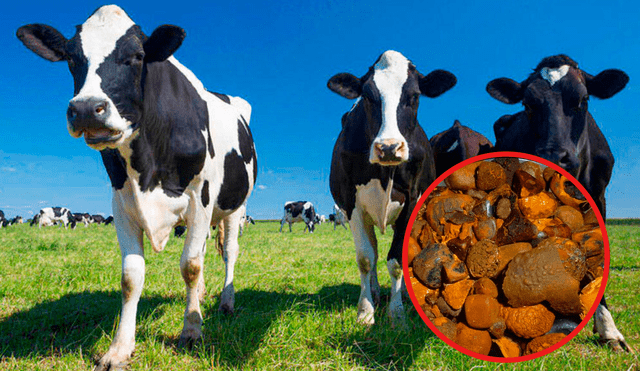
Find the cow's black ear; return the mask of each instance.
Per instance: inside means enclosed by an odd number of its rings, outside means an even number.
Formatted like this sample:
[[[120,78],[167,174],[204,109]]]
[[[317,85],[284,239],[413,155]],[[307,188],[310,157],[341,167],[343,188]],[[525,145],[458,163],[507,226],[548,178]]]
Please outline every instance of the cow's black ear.
[[[170,57],[181,45],[187,33],[182,28],[171,25],[162,25],[155,29],[149,38],[144,42],[145,62],[149,63],[163,61]]]
[[[353,99],[357,98],[361,95],[362,91],[362,84],[360,79],[353,75],[349,73],[340,73],[330,78],[327,84],[328,88],[332,91],[348,99]]]
[[[41,57],[50,61],[55,62],[65,59],[66,55],[65,47],[68,40],[58,31],[54,28],[50,26],[42,24],[31,24],[20,27],[15,34],[26,47]]]
[[[514,104],[520,102],[523,98],[523,94],[521,84],[511,79],[507,78],[499,78],[489,82],[486,87],[486,91],[494,98],[504,103],[510,104]]]
[[[419,87],[422,94],[430,98],[436,98],[456,85],[457,81],[456,76],[447,71],[437,69],[425,76],[420,76],[419,81]]]
[[[628,75],[623,71],[616,69],[609,69],[601,72],[594,77],[587,73],[583,72],[586,81],[587,91],[591,95],[601,99],[606,99],[611,97],[623,89],[629,81]]]

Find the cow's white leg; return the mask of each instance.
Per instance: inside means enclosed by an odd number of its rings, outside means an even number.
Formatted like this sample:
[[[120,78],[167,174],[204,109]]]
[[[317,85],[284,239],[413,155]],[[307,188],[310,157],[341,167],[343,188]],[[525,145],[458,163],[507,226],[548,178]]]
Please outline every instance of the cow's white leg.
[[[388,309],[388,314],[391,320],[394,325],[403,325],[405,322],[405,313],[402,301],[403,277],[403,272],[400,264],[396,259],[387,260],[387,266],[391,280],[391,297]]]
[[[118,203],[114,201],[113,205],[114,211],[114,221],[116,226],[117,236],[121,251],[122,261],[121,285],[122,291],[122,310],[117,331],[107,353],[99,360],[95,370],[100,371],[118,369],[125,367],[135,347],[135,331],[137,307],[144,283],[145,271],[145,263],[143,251],[143,238],[142,229],[129,219]]]
[[[202,333],[202,327],[203,319],[200,308],[200,302],[204,294],[204,280],[203,275],[207,236],[210,224],[210,213],[203,211],[197,214],[192,220],[188,221],[187,234],[185,244],[180,262],[180,269],[186,288],[186,307],[184,315],[183,327],[180,338],[180,345],[190,345],[194,342],[200,340]]]
[[[357,321],[363,324],[371,325],[375,322],[374,317],[375,303],[374,298],[375,294],[371,289],[375,290],[378,283],[376,272],[377,250],[377,243],[373,224],[365,221],[362,211],[356,208],[353,212],[350,224],[356,250],[356,261],[360,273],[361,283],[361,291],[358,303],[358,312]],[[379,287],[377,287],[378,291],[377,295],[379,301]]]
[[[629,346],[621,332],[617,328],[610,312],[605,305],[601,302],[598,306],[594,315],[594,331],[599,334],[601,341],[605,342],[611,346],[615,350],[619,351],[623,350],[634,353],[633,349]]]
[[[236,263],[239,251],[238,237],[239,221],[242,216],[241,209],[231,214],[225,218],[224,229],[225,227],[225,234],[223,259],[225,264],[225,280],[223,289],[221,295],[219,310],[225,313],[234,313],[235,293],[233,283],[235,262]]]

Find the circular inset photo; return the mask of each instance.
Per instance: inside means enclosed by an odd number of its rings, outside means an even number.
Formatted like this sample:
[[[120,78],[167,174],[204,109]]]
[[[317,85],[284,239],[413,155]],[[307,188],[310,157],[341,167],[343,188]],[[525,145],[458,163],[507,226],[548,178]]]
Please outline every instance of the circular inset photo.
[[[516,362],[534,359],[558,349],[572,339],[589,321],[604,293],[609,267],[609,246],[604,222],[592,198],[574,177],[556,165],[533,155],[510,152],[498,152],[469,159],[448,170],[433,183],[422,196],[412,214],[405,237],[403,253],[403,267],[406,285],[413,304],[428,327],[442,340],[459,351],[475,358],[497,362]]]

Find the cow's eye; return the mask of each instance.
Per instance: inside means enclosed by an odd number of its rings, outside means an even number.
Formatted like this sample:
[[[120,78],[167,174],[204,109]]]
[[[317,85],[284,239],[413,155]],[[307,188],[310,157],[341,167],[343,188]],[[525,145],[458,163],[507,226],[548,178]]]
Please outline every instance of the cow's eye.
[[[133,64],[133,65],[137,65],[141,64],[144,59],[144,53],[142,52],[138,52],[134,54],[130,57],[131,58],[125,60],[124,63],[125,65],[129,66]]]
[[[419,94],[414,94],[416,95],[412,95],[407,101],[407,106],[412,107],[416,107],[419,102]]]
[[[588,105],[589,97],[588,95],[585,95],[581,100],[579,105],[582,109],[586,109],[587,105]]]

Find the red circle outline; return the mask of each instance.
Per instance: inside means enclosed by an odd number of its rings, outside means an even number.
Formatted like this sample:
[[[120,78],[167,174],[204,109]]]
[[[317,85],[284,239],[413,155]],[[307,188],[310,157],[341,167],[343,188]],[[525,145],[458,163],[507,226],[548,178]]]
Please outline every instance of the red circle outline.
[[[402,259],[403,275],[411,301],[421,318],[433,333],[450,346],[462,353],[480,360],[503,363],[514,363],[532,360],[546,355],[558,349],[570,341],[583,329],[594,314],[604,294],[608,278],[610,261],[609,243],[604,221],[601,214],[592,198],[583,186],[568,172],[557,165],[539,157],[528,154],[516,152],[495,152],[470,158],[454,166],[438,177],[421,196],[412,212],[405,234],[403,244]],[[552,346],[539,352],[528,355],[516,357],[501,357],[487,356],[473,352],[453,342],[437,329],[422,310],[415,295],[409,275],[408,261],[408,245],[411,232],[419,211],[428,196],[441,182],[458,169],[475,162],[497,157],[513,157],[533,161],[552,168],[563,175],[579,189],[594,210],[602,233],[604,246],[604,267],[601,286],[595,301],[587,315],[573,331],[559,342]]]

